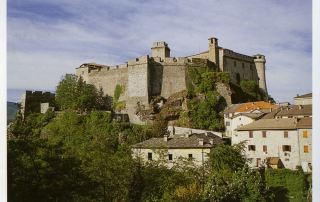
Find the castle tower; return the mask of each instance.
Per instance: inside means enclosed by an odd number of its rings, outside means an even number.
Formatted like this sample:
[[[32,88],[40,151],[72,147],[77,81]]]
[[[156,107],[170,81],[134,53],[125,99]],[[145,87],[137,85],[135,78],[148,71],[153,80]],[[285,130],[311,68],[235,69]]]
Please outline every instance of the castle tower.
[[[265,72],[265,62],[266,64],[265,56],[260,54],[258,54],[254,56],[254,60],[258,76],[259,80],[259,88],[261,89],[268,95],[266,83]]]
[[[220,69],[219,66],[219,56],[218,39],[216,38],[212,37],[208,39],[209,50],[209,54],[208,58],[211,62],[215,63],[218,68]]]
[[[170,48],[169,48],[167,43],[163,41],[161,42],[154,42],[152,47],[151,50],[151,56],[154,57],[158,57],[163,58],[170,57]]]

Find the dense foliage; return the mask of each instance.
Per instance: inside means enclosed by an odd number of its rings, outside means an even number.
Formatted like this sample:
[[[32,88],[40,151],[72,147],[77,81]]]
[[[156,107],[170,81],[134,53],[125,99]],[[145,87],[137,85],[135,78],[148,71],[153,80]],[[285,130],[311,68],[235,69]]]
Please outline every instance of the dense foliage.
[[[260,89],[258,84],[256,81],[252,80],[241,80],[240,83],[240,85],[235,85],[237,84],[230,83],[230,86],[233,92],[234,92],[232,95],[232,99],[234,103],[241,103],[253,101],[270,101],[273,103],[275,103],[274,99],[269,95],[267,95]]]
[[[124,101],[119,101],[120,96],[122,95],[124,91],[124,87],[121,85],[117,84],[114,91],[113,104],[113,110],[118,111],[120,111],[126,108],[126,102]]]
[[[188,107],[190,112],[187,114],[191,121],[190,127],[203,129],[216,130],[224,130],[223,117],[219,114],[226,104],[224,98],[217,92],[216,87],[217,82],[228,84],[229,80],[229,74],[222,72],[215,72],[207,68],[198,68],[188,67],[187,76],[188,80],[187,84],[188,96],[190,100]],[[186,121],[182,120],[181,119],[179,123]],[[182,118],[186,118],[182,116]]]
[[[272,201],[272,197],[289,200],[293,197],[299,201],[306,201],[306,187],[304,175],[296,171],[282,170],[268,170],[264,171],[253,170],[247,167],[245,157],[241,154],[242,146],[238,145],[231,146],[221,145],[213,149],[209,156],[209,160],[205,166],[196,167],[188,161],[182,161],[178,163],[171,169],[166,168],[161,161],[153,161],[143,165],[139,159],[131,159],[130,145],[154,137],[156,131],[164,131],[161,127],[163,121],[159,121],[158,126],[141,126],[113,121],[109,112],[93,111],[85,115],[80,115],[73,111],[65,111],[56,115],[51,112],[44,114],[31,114],[23,121],[18,119],[14,122],[11,130],[14,135],[8,139],[8,193],[9,201]]]
[[[270,169],[265,172],[267,186],[272,190],[276,201],[291,201],[298,202],[311,201],[311,197],[307,190],[311,186],[311,182],[307,178],[308,175],[305,175],[301,168],[296,171],[285,169],[272,170]]]
[[[75,75],[71,74],[66,74],[59,83],[56,90],[56,102],[60,108],[60,109],[64,110],[69,109],[78,110],[80,113],[94,109],[103,109],[106,104],[106,99],[103,95],[102,90],[98,91],[94,85],[86,84],[81,76],[79,78]]]

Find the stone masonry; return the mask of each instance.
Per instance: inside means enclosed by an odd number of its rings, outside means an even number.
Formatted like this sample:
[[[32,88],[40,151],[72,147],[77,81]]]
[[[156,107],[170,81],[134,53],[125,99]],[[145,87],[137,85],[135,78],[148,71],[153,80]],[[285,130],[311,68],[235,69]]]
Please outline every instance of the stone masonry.
[[[218,45],[218,39],[212,37],[208,39],[208,51],[184,57],[170,57],[170,49],[166,42],[154,42],[151,51],[151,57],[147,55],[130,60],[124,64],[115,66],[101,65],[94,63],[85,63],[76,69],[76,75],[81,77],[89,84],[95,85],[99,89],[101,87],[106,95],[113,96],[116,85],[120,85],[125,89],[119,100],[126,102],[126,110],[129,116],[131,122],[140,124],[145,123],[138,118],[135,113],[136,105],[143,106],[148,109],[151,96],[160,96],[167,98],[171,95],[186,89],[186,69],[188,64],[201,61],[212,64],[214,69],[223,72],[228,72],[233,83],[239,84],[241,80],[254,80],[258,83],[261,90],[267,93],[267,89],[265,75],[265,56],[258,54],[253,56],[249,56],[234,52],[231,50],[223,48]],[[228,104],[231,104],[231,98],[229,93],[222,93],[226,100]],[[217,88],[222,92],[223,86]]]

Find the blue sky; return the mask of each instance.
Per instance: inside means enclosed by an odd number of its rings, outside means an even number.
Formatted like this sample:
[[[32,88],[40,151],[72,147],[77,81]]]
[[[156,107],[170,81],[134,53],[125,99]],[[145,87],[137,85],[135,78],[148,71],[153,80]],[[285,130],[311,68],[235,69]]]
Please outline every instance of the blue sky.
[[[310,0],[303,1],[299,0],[270,0],[266,1],[258,0],[200,0],[196,1],[180,0],[147,1],[143,0],[116,0],[112,1],[100,0],[91,1],[83,0],[74,0],[70,1],[60,0],[8,0],[7,16],[8,62],[8,89],[39,89],[54,90],[62,76],[67,73],[75,73],[75,68],[86,62],[93,62],[110,65],[121,64],[130,59],[149,53],[153,41],[166,41],[171,49],[171,56],[184,56],[207,50],[207,38],[214,36],[218,38],[220,46],[245,54],[252,55],[259,53],[266,55],[267,62],[266,77],[269,94],[279,101],[291,101],[295,95],[311,92],[312,69],[311,65],[312,33],[312,4]]]

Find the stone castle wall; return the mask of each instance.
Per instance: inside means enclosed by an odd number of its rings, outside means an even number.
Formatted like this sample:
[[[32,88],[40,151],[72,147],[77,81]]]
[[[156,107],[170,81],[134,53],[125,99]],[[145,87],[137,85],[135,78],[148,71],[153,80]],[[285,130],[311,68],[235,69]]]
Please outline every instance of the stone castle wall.
[[[147,109],[151,96],[161,96],[166,98],[175,93],[186,89],[186,69],[189,63],[197,66],[197,62],[204,63],[215,70],[230,73],[231,82],[239,84],[241,80],[254,80],[260,83],[265,80],[264,71],[264,66],[265,62],[264,55],[259,64],[256,56],[249,56],[237,53],[231,50],[222,48],[218,46],[218,40],[215,38],[209,38],[209,50],[204,52],[189,56],[180,58],[170,57],[170,50],[165,42],[156,42],[152,48],[152,57],[144,56],[130,60],[127,64],[112,66],[98,65],[94,63],[81,65],[76,71],[77,76],[81,75],[86,82],[94,85],[98,88],[102,88],[105,94],[113,97],[116,85],[123,85],[124,91],[119,100],[126,101],[128,113],[131,121],[135,122],[139,122],[137,117],[131,115],[135,115],[135,109],[137,104],[141,107]],[[223,86],[219,86],[218,88],[228,104],[231,104],[230,90]],[[261,85],[266,90],[266,86]]]
[[[44,112],[44,109],[41,108],[41,104],[43,103],[47,103],[48,107],[54,103],[55,96],[54,94],[49,92],[35,91],[27,91],[22,95],[20,103],[21,105],[20,111],[22,115],[22,117],[24,117],[32,113],[39,113]]]
[[[114,96],[114,92],[116,85],[120,85],[124,87],[124,93],[121,95],[120,100],[124,100],[127,98],[128,80],[128,68],[129,67],[125,66],[120,67],[103,68],[90,70],[90,69],[86,67],[82,68],[78,68],[75,75],[79,76],[81,75],[86,83],[94,85],[99,89],[102,88],[105,95]]]

